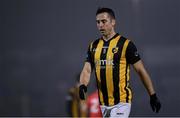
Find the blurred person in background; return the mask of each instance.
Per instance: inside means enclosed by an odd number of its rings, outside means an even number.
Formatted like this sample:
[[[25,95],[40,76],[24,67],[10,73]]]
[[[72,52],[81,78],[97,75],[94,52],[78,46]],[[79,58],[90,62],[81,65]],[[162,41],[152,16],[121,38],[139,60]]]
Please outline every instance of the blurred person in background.
[[[91,74],[93,69],[95,70],[96,79],[99,97],[100,106],[103,117],[128,117],[130,113],[132,97],[132,92],[129,85],[130,75],[130,66],[131,64],[139,76],[147,91],[149,95],[150,99],[150,104],[154,112],[159,112],[160,108],[161,108],[161,104],[157,96],[155,91],[150,77],[144,66],[136,47],[133,42],[117,33],[116,33],[115,29],[116,21],[115,15],[112,9],[108,8],[99,8],[96,13],[96,19],[97,27],[100,32],[102,36],[98,39],[90,43],[87,53],[87,58],[80,76],[80,80],[79,93],[81,99],[83,100],[86,98],[87,86],[89,83]]]
[[[97,117],[102,117],[102,114],[100,108],[99,100],[98,95],[98,91],[97,90],[88,95],[87,100],[87,105],[88,117],[92,118]]]
[[[68,92],[68,96],[66,98],[67,104],[67,108],[68,116],[71,117],[86,117],[87,115],[87,110],[86,106],[87,108],[86,102],[85,100],[81,101],[83,100],[80,100],[79,95],[79,74],[76,79],[76,83],[75,86],[74,86],[71,88],[70,89]]]

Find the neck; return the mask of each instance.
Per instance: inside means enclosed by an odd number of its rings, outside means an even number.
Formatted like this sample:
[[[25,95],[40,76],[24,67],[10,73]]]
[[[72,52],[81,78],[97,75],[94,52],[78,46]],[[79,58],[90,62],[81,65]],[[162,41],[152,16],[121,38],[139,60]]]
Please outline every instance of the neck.
[[[102,36],[105,41],[107,41],[111,39],[116,33],[114,31],[110,33],[111,34],[105,35]]]

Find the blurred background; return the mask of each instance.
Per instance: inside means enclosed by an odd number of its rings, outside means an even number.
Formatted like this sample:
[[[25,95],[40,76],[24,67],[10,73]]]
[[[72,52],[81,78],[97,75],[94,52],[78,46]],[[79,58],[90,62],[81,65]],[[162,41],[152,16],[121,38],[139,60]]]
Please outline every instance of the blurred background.
[[[149,97],[139,78],[132,68],[131,74],[131,84],[134,92],[131,112],[131,116],[180,116],[180,92],[178,92],[180,83],[180,0],[0,0],[0,116],[68,116],[66,108],[66,99],[70,88],[75,85],[77,75],[79,74],[83,66],[88,45],[92,41],[99,37],[99,33],[96,27],[95,14],[98,7],[111,7],[115,12],[117,20],[117,24],[116,31],[133,41],[136,45],[139,51],[147,69],[151,76],[157,93],[162,103],[162,108],[159,114],[152,113],[149,103]],[[95,80],[94,75],[92,75],[88,91],[90,94],[95,88],[94,84]]]

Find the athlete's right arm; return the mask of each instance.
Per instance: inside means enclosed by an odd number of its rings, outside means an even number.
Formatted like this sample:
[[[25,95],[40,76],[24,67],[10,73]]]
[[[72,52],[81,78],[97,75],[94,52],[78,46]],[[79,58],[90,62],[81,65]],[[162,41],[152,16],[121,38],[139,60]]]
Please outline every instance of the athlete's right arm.
[[[80,99],[84,100],[85,98],[85,94],[87,91],[87,85],[89,84],[91,72],[93,67],[92,52],[92,43],[91,43],[88,48],[87,54],[86,56],[86,60],[84,66],[80,75],[80,82],[79,91],[79,95]]]
[[[92,72],[91,65],[89,62],[85,62],[83,69],[80,75],[80,85],[84,85],[87,86],[90,80],[91,70]]]
[[[79,95],[80,99],[84,100],[85,98],[85,94],[87,91],[87,86],[90,80],[91,71],[92,69],[91,68],[91,64],[89,62],[85,62],[85,64],[82,71],[80,75],[80,82],[79,91]]]

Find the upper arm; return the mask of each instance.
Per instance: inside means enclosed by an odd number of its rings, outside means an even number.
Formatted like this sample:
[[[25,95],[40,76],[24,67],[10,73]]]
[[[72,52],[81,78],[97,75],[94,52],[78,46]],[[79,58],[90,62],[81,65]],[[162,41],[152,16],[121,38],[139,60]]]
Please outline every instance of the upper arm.
[[[127,48],[126,53],[126,58],[128,63],[131,64],[135,64],[137,62],[141,59],[136,47],[133,43],[133,42],[130,41]]]
[[[92,56],[92,45],[94,44],[92,43],[89,45],[88,50],[87,49],[86,60],[85,60],[85,65],[88,65],[87,63],[89,63],[92,69],[94,67],[94,63],[93,63],[93,56]],[[86,63],[86,62],[88,62]]]
[[[92,51],[92,43],[91,43],[88,48],[87,55],[86,53],[86,58],[83,69],[82,69],[80,77],[80,82],[81,84],[85,84],[87,86],[89,82],[91,73],[93,68],[94,62],[93,64]]]
[[[144,71],[144,66],[141,60],[137,61],[137,62],[133,64],[133,66],[137,73],[138,71],[138,73],[141,72],[143,69]]]
[[[133,65],[134,68],[140,77],[140,78],[147,90],[150,96],[151,95],[155,93],[155,91],[153,87],[151,79],[143,64],[141,60],[139,61],[134,64]]]
[[[141,79],[146,80],[144,79],[150,78],[148,73],[145,68],[143,62],[140,60],[134,64],[133,65],[133,66],[135,70],[141,78]]]

